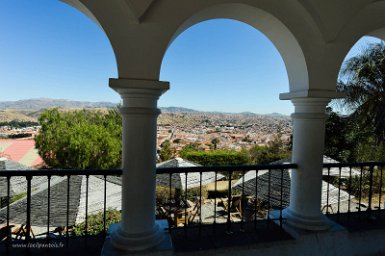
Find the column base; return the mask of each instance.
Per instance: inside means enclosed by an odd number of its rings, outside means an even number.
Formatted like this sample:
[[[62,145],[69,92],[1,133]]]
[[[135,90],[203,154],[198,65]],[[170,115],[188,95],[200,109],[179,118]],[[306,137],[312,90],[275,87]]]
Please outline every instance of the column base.
[[[168,231],[165,230],[169,227],[168,226],[167,220],[156,220],[156,227],[154,231],[150,233],[132,235],[128,235],[120,229],[120,224],[112,224],[109,229],[106,239],[104,243],[101,255],[105,256],[120,255],[173,255],[173,248],[171,238]]]
[[[285,219],[287,224],[296,228],[298,228],[311,231],[320,231],[329,229],[331,227],[331,223],[329,219],[320,212],[319,216],[315,217],[310,217],[301,215],[292,211],[290,208],[287,208],[283,210],[282,214]]]

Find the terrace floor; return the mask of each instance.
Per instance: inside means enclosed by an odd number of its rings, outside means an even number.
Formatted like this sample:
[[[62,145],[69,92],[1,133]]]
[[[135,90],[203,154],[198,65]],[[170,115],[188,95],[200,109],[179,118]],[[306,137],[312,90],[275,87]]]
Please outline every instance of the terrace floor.
[[[199,226],[187,229],[180,228],[178,229],[172,230],[171,235],[176,254],[185,252],[189,252],[207,250],[212,250],[220,248],[243,246],[259,243],[274,242],[293,239],[292,237],[272,221],[262,220],[255,223],[251,222],[247,223],[231,223],[231,232],[228,232],[228,228],[227,224],[221,224],[199,227]]]
[[[8,245],[7,242],[0,242],[0,255],[4,255],[17,256],[21,255],[42,256],[50,255],[61,256],[69,256],[67,255],[75,256],[79,255],[90,256],[100,255],[103,245],[105,237],[102,235],[99,236],[90,236],[86,238],[82,237],[72,237],[68,239],[64,238],[53,239],[49,241],[45,240],[47,239],[36,240],[30,244],[30,247],[46,246],[50,246],[53,248],[25,248],[26,245],[24,241],[19,242],[21,243],[14,242]]]
[[[328,218],[339,224],[345,228],[350,232],[358,232],[363,231],[380,229],[385,230],[385,210],[371,210],[373,211],[362,210],[364,211],[345,213],[341,213],[337,214],[327,215]]]
[[[254,222],[244,223],[231,223],[230,230],[227,224],[205,225],[190,227],[188,229],[180,228],[171,230],[170,232],[175,251],[175,255],[195,255],[195,253],[209,251],[212,253],[217,249],[222,249],[221,251],[228,249],[245,248],[252,245],[268,243],[272,245],[286,241],[292,244],[296,240],[272,221],[260,220],[255,224]],[[75,237],[47,240],[43,239],[32,242],[32,246],[47,245],[58,247],[49,249],[41,248],[18,248],[18,246],[25,246],[25,243],[15,243],[9,245],[5,242],[0,242],[0,255],[53,255],[58,256],[65,255],[69,255],[73,256],[78,255],[100,255],[104,240],[104,236],[89,236],[87,239],[83,237]],[[328,215],[329,218],[345,228],[349,233],[366,235],[365,231],[380,231],[385,229],[385,210],[375,210],[370,213],[366,211],[347,213],[334,214]],[[269,246],[272,248],[276,246]],[[231,232],[226,231],[231,230]]]
[[[176,255],[182,254],[186,252],[190,252],[206,250],[212,250],[218,248],[245,246],[261,242],[273,242],[292,239],[290,235],[285,232],[271,221],[263,220],[256,223],[258,224],[250,223],[231,223],[231,233],[227,232],[228,228],[226,224],[221,224],[206,226],[198,226],[187,229],[181,228],[175,229],[170,232]],[[82,237],[72,237],[67,240],[66,238],[52,240],[48,241],[43,239],[32,242],[32,246],[44,246],[48,244],[60,248],[43,249],[45,248],[18,248],[26,245],[23,240],[21,243],[14,243],[9,245],[5,242],[0,243],[0,255],[9,255],[13,256],[20,255],[56,255],[54,256],[69,255],[73,256],[78,255],[99,255],[103,246],[104,240],[104,236],[91,236],[86,239]]]

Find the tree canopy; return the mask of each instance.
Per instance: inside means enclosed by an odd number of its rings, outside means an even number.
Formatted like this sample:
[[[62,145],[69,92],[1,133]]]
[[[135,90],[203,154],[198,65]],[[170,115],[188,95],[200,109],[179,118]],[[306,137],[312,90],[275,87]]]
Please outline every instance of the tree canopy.
[[[342,66],[340,79],[337,84],[338,90],[346,92],[346,97],[338,101],[347,112],[347,116],[339,115],[330,109],[328,109],[330,115],[326,123],[326,131],[325,154],[340,161],[350,161],[354,162],[371,161],[385,161],[385,46],[382,42],[375,44],[371,44],[358,55],[347,60]]]
[[[250,159],[250,164],[267,164],[279,160],[286,159],[290,158],[291,152],[291,141],[287,143],[282,140],[279,134],[274,137],[274,139],[265,146],[255,145],[249,149]]]
[[[385,141],[385,47],[384,43],[378,43],[376,44],[371,44],[358,55],[347,60],[343,65],[341,72],[341,80],[338,84],[338,89],[347,93],[347,97],[343,101],[343,106],[352,112],[351,117],[355,120],[357,124],[364,129],[369,130],[373,133],[376,143],[379,144]]]
[[[106,113],[98,111],[80,110],[82,111],[60,111],[57,109],[48,109],[43,112],[39,119],[41,126],[40,133],[35,137],[36,145],[40,155],[48,166],[53,168],[76,169],[103,169],[116,168],[121,165],[121,142],[122,132],[121,119],[120,115],[116,109],[110,110]]]

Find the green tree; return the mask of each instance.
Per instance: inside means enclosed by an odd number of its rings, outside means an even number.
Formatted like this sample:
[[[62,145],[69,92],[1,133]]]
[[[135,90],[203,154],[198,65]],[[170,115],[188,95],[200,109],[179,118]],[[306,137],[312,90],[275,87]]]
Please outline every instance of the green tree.
[[[190,143],[183,147],[179,153],[180,157],[185,158],[188,153],[188,152],[193,151],[198,151],[202,150],[200,148],[200,144],[196,143]]]
[[[53,168],[76,169],[91,169],[95,168],[106,169],[119,167],[121,163],[121,141],[122,132],[121,119],[120,115],[116,109],[110,110],[106,113],[85,110],[64,112],[57,109],[44,110],[39,119],[41,126],[40,133],[35,137],[36,145],[40,155],[48,166]]]
[[[161,149],[159,153],[160,160],[162,161],[166,161],[170,159],[174,156],[174,151],[171,147],[171,144],[169,140],[165,140],[161,145]]]
[[[325,143],[325,155],[330,157],[339,161],[345,162],[350,160],[354,146],[353,140],[350,139],[352,135],[352,126],[348,117],[343,117],[332,111],[332,109],[328,107],[327,111],[329,116],[326,122]]]
[[[250,159],[250,163],[253,164],[267,164],[278,160],[290,158],[290,143],[286,143],[282,140],[280,135],[279,134],[275,136],[273,140],[269,142],[267,146],[254,145],[254,146],[249,149]]]
[[[343,106],[352,112],[351,117],[356,121],[358,126],[362,129],[369,130],[373,133],[376,145],[385,142],[385,56],[385,46],[382,42],[375,44],[371,44],[357,56],[349,59],[343,65],[341,72],[341,80],[338,84],[338,88],[347,93],[347,97],[343,101]]]
[[[211,141],[212,146],[213,144],[213,149],[216,150],[218,145],[220,141],[218,138],[213,138]]]

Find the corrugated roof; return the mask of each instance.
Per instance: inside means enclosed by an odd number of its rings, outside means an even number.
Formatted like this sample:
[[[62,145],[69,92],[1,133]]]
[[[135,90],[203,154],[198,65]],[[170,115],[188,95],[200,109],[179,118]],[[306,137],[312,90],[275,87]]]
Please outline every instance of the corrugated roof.
[[[59,177],[59,179],[54,181],[50,189],[50,200],[48,200],[48,191],[47,187],[42,187],[38,190],[32,192],[31,197],[31,225],[38,226],[46,226],[47,222],[48,202],[50,202],[50,226],[65,226],[67,218],[67,177]],[[76,217],[79,205],[82,176],[71,176],[70,180],[69,201],[69,224],[70,226],[75,224]],[[10,205],[10,214],[9,218],[11,223],[26,224],[27,200],[26,196]],[[0,209],[0,218],[3,222],[6,221],[7,215],[7,208]]]
[[[187,184],[187,189],[198,187],[202,184],[202,185],[206,185],[217,180],[224,178],[225,176],[219,173],[211,172],[194,172],[186,174],[187,173],[171,174],[171,187],[180,188],[185,190]],[[190,167],[201,166],[201,165],[185,160],[181,158],[176,158],[157,164],[157,168],[171,168],[186,167]],[[158,174],[156,177],[156,184],[161,186],[168,187],[170,186],[170,174]]]

